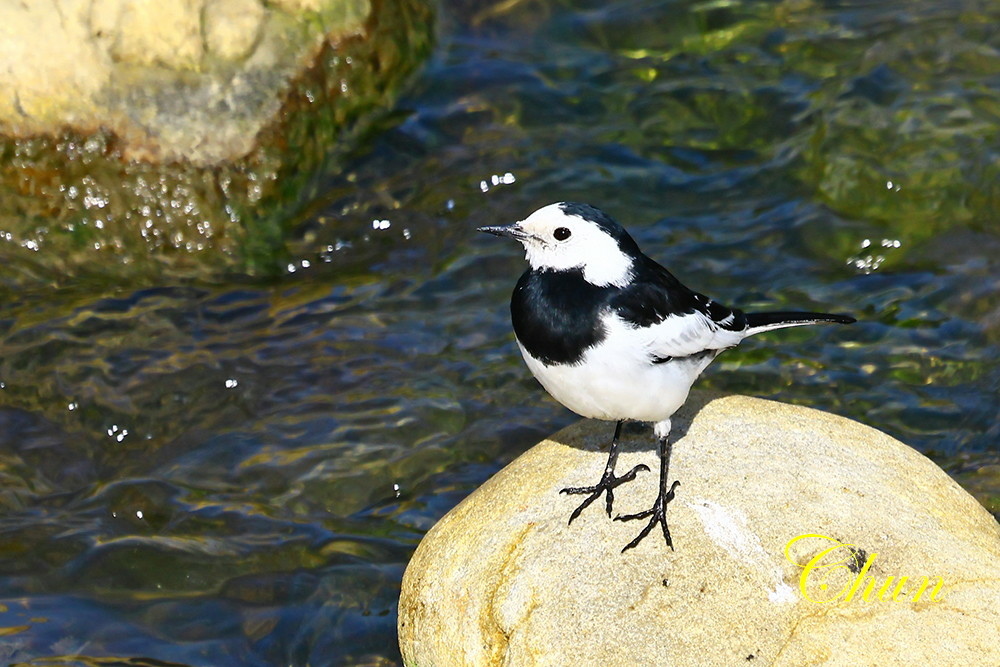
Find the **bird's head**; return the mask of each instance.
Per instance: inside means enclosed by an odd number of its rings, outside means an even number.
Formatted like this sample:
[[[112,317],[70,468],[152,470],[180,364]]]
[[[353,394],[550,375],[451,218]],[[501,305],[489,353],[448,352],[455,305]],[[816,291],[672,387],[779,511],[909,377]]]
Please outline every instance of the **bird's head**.
[[[533,270],[563,271],[581,269],[587,282],[600,286],[612,285],[623,286],[633,279],[636,259],[641,255],[637,245],[621,225],[600,210],[587,204],[560,202],[539,209],[523,220],[506,226],[481,227],[478,231],[516,239],[524,246],[527,260]]]

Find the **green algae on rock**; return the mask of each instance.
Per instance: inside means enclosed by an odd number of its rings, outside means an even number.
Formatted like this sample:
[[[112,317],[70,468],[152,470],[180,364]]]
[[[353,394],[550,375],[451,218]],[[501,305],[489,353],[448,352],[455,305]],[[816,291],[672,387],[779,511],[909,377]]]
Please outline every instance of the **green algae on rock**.
[[[58,283],[82,276],[141,278],[162,275],[206,278],[228,271],[265,275],[279,271],[285,261],[285,237],[291,221],[315,195],[315,184],[380,116],[431,49],[432,11],[422,0],[308,0],[261,4],[255,0],[191,0],[166,11],[142,0],[107,1],[71,11],[64,21],[11,7],[0,10],[12,33],[20,24],[25,47],[12,40],[6,48],[19,64],[0,78],[15,93],[0,108],[0,259],[7,268],[0,283],[9,287],[39,280]],[[60,36],[43,50],[31,36],[39,20]],[[143,26],[170,26],[150,33]]]

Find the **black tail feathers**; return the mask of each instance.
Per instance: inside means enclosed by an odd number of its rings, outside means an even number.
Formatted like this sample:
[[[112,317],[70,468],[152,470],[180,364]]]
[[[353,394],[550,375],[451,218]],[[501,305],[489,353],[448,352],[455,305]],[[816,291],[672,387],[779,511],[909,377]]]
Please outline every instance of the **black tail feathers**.
[[[855,318],[847,315],[804,312],[764,312],[760,313],[746,313],[746,320],[748,325],[749,333],[757,333],[786,327],[824,323],[852,324],[856,322]]]

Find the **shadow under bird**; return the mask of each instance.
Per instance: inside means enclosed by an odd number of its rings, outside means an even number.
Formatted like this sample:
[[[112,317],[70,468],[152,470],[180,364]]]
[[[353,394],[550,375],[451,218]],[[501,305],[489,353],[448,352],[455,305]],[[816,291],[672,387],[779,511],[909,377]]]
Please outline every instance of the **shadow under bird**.
[[[619,477],[615,472],[619,436],[624,420],[652,422],[659,445],[660,470],[657,498],[650,510],[614,518],[619,521],[648,520],[646,526],[621,551],[636,547],[659,523],[667,545],[674,548],[665,515],[679,482],[668,483],[670,417],[683,405],[694,381],[720,353],[752,335],[786,327],[824,323],[850,324],[857,320],[847,315],[800,312],[747,313],[725,306],[684,286],[666,269],[642,253],[626,230],[601,210],[586,204],[562,202],[543,207],[522,221],[508,225],[480,227],[478,231],[513,238],[523,244],[530,267],[518,280],[511,299],[512,322],[518,346],[531,373],[556,400],[580,416],[617,422],[604,474],[594,486],[563,488],[562,493],[587,495],[570,516],[570,522],[604,493],[607,515],[611,516],[615,489],[649,467],[640,464]]]

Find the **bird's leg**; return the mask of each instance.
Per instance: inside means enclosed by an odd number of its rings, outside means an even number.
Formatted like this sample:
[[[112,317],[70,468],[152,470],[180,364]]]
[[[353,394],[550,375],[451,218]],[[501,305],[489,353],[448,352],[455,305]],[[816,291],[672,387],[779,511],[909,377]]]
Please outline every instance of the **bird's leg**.
[[[596,485],[585,487],[571,487],[562,489],[560,493],[573,494],[590,494],[572,513],[569,520],[570,524],[587,507],[603,493],[606,493],[606,515],[611,516],[614,497],[614,489],[622,484],[633,480],[640,470],[649,470],[648,466],[640,463],[623,476],[615,476],[614,471],[618,455],[618,441],[624,420],[618,420],[615,430],[606,467],[601,479]]]
[[[652,508],[648,510],[634,514],[616,516],[614,520],[627,521],[642,519],[649,517],[649,521],[636,537],[623,548],[622,553],[638,545],[652,530],[657,523],[661,525],[664,538],[667,545],[673,550],[672,540],[666,520],[666,508],[668,504],[674,497],[674,490],[680,484],[676,480],[667,488],[667,482],[671,444],[669,440],[669,419],[665,422],[657,422],[655,430],[659,440],[660,472],[659,488],[657,497]]]

